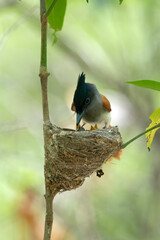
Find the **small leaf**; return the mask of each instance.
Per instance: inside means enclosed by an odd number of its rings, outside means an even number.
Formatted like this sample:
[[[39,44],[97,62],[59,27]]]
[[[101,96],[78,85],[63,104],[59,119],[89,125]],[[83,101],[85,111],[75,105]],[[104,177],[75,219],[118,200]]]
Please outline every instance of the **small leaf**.
[[[141,80],[137,81],[127,81],[126,83],[132,84],[140,87],[147,88],[155,90],[160,91],[160,82],[151,80]]]
[[[59,31],[61,30],[63,25],[64,19],[66,8],[67,0],[58,0],[55,4],[55,5],[48,17],[48,21],[52,29],[56,30],[54,31]],[[53,1],[54,0],[47,0],[46,3],[46,8],[48,9],[51,5]]]
[[[123,0],[119,0],[119,3],[122,4]]]
[[[152,122],[150,124],[146,130],[147,130],[152,127],[160,123],[160,108],[159,108],[151,114],[150,118]],[[149,150],[150,150],[153,139],[156,132],[160,127],[157,127],[157,128],[147,133],[146,134],[147,142],[147,146]]]
[[[56,30],[53,34],[52,32],[53,40],[53,45],[57,42],[58,38],[56,34]]]

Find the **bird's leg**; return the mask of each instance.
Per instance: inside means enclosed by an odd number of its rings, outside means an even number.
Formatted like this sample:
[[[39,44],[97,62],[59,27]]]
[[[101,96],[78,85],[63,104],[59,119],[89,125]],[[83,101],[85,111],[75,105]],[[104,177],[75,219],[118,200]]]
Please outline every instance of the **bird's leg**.
[[[94,130],[98,129],[98,127],[96,123],[95,126],[92,126],[91,124],[91,129],[89,130]]]
[[[95,130],[95,129],[91,124],[91,126],[90,130]]]
[[[79,131],[85,131],[85,128],[82,126],[86,125],[84,124],[81,126],[79,126]]]
[[[85,131],[85,128],[83,126],[86,124],[84,123],[81,127],[79,123],[78,126],[76,124],[76,131]]]
[[[108,125],[106,121],[105,123],[105,127],[104,125],[103,129],[110,128],[111,128],[111,125]]]
[[[102,128],[105,129],[107,128],[107,122],[105,122],[105,126]]]

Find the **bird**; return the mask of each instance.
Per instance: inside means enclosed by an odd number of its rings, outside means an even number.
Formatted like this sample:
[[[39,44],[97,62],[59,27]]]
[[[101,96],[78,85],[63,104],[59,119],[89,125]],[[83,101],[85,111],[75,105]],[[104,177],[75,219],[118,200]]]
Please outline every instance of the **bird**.
[[[91,126],[91,130],[98,129],[97,124],[103,122],[105,123],[104,128],[106,128],[110,126],[111,117],[110,115],[111,109],[111,105],[109,101],[104,95],[100,94],[95,85],[94,84],[85,82],[85,78],[86,78],[85,74],[82,72],[78,77],[77,85],[76,89],[74,93],[73,101],[71,105],[71,110],[75,112],[76,112],[76,130],[80,130],[80,123],[81,119],[84,123],[83,126],[87,123],[91,124],[95,124],[95,128]]]

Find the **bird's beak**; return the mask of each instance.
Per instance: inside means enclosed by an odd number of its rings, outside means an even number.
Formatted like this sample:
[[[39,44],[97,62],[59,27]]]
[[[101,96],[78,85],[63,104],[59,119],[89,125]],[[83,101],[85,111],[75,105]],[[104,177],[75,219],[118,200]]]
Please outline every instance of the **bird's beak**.
[[[84,113],[85,113],[85,110],[83,110],[82,113],[77,113],[76,126],[76,131],[78,131],[80,126],[80,122]]]

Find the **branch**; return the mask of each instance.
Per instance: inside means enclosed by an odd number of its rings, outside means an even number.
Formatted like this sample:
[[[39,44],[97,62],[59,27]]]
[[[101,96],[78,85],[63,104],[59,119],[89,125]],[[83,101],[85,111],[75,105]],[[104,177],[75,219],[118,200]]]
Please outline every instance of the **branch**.
[[[45,225],[44,240],[50,240],[51,238],[52,227],[53,221],[53,199],[55,195],[51,194],[51,192],[49,188],[46,192],[45,198],[46,200],[46,212],[45,221]]]
[[[45,17],[46,9],[46,0],[40,0],[40,7],[41,27],[41,49],[40,70],[40,74],[39,74],[41,82],[42,95],[43,115],[44,128],[43,129],[44,135],[44,139],[45,159],[45,168],[48,161],[47,148],[47,144],[48,140],[45,125],[50,123],[49,116],[48,98],[47,89],[48,75],[49,75],[47,71],[47,17]],[[56,194],[55,191],[52,190],[48,184],[48,179],[45,170],[44,175],[45,173],[45,192],[46,208],[45,225],[44,236],[44,240],[50,240],[51,238],[52,227],[53,221],[53,199]]]
[[[58,0],[53,0],[53,1],[50,6],[46,12],[44,16],[47,17],[49,16],[56,3]]]
[[[45,122],[49,122],[49,113],[48,100],[47,89],[48,75],[49,75],[47,71],[47,19],[44,15],[46,11],[46,1],[44,0],[40,0],[40,7],[41,25],[41,52],[40,69],[40,74],[39,74],[41,82],[42,92],[43,113],[43,121]]]
[[[154,129],[158,128],[159,126],[160,128],[160,123],[147,130],[139,134],[125,143],[123,144],[122,144],[121,148],[123,149],[127,146],[134,141],[148,132],[153,130]]]

